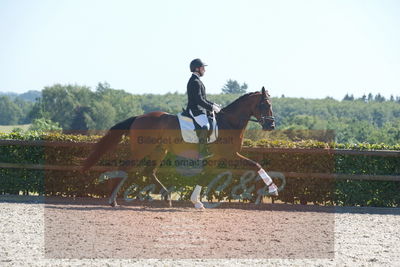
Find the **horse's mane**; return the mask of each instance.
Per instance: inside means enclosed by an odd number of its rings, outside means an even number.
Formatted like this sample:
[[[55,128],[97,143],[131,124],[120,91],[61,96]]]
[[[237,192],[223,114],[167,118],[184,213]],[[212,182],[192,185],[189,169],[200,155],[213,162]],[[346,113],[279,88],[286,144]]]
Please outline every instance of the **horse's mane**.
[[[227,106],[222,109],[224,110],[231,109],[241,102],[241,101],[249,96],[253,95],[254,94],[261,93],[257,91],[255,92],[251,92],[243,95],[238,98],[231,103]]]

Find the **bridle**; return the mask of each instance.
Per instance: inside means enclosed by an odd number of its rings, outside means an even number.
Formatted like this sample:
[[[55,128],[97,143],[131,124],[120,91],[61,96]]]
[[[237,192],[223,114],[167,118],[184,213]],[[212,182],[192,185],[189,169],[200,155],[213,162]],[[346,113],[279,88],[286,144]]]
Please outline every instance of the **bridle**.
[[[265,97],[262,97],[261,101],[260,102],[257,106],[260,112],[260,118],[258,119],[248,118],[240,116],[239,119],[239,125],[242,125],[242,123],[244,120],[256,122],[260,124],[263,129],[266,122],[271,122],[269,123],[273,124],[275,120],[275,117],[266,115],[268,110],[271,107],[265,101]],[[225,113],[223,109],[217,114],[223,114]],[[230,123],[229,123],[232,128],[236,128]],[[215,113],[214,117],[216,115]]]
[[[269,108],[267,104],[266,105],[265,101],[264,96],[261,101],[258,105],[259,110],[261,115],[259,119],[255,119],[251,118],[249,119],[250,121],[257,122],[263,127],[266,122],[269,121],[275,121],[275,117],[273,116],[268,116],[266,115],[267,111]]]

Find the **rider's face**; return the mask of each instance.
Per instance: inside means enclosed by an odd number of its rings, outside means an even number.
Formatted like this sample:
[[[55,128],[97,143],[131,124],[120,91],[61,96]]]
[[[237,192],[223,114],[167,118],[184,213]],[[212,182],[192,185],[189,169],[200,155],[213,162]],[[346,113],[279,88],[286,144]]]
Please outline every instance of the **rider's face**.
[[[200,77],[204,76],[205,71],[205,67],[203,66],[198,69],[198,74],[199,72]]]

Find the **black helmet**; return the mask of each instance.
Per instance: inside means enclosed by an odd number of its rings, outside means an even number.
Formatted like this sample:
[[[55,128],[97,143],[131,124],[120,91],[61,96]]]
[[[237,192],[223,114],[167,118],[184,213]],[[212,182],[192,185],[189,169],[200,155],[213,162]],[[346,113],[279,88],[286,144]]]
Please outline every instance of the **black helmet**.
[[[193,72],[197,69],[195,68],[197,68],[204,66],[208,66],[204,64],[201,60],[202,59],[197,58],[193,60],[192,60],[190,64],[190,71]]]

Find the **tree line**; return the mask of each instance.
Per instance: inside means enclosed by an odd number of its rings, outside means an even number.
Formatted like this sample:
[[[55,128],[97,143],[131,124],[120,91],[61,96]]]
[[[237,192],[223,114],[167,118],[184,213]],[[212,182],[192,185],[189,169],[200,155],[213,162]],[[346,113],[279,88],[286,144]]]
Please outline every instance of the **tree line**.
[[[181,112],[187,102],[187,96],[176,92],[162,95],[151,94],[133,95],[122,90],[114,89],[107,83],[99,83],[93,92],[88,86],[57,84],[43,89],[41,96],[34,102],[26,101],[16,97],[0,96],[0,125],[12,125],[34,123],[36,128],[45,127],[52,129],[75,130],[106,130],[116,123],[130,117],[157,110],[165,111],[174,114]],[[261,133],[256,131],[261,127],[256,123],[249,123],[248,128],[255,131],[248,131],[245,136],[252,139],[258,139],[267,137],[279,139],[289,139],[304,138],[313,131],[323,131],[330,130],[334,131],[334,141],[342,143],[358,143],[363,142],[393,144],[400,143],[400,97],[391,97],[387,100],[379,94],[374,96],[371,94],[357,98],[348,94],[340,101],[331,98],[319,99],[291,98],[282,96],[272,98],[273,108],[278,130],[270,133]],[[247,84],[229,80],[226,85],[224,93],[220,94],[208,95],[210,100],[225,106],[232,102],[247,90]],[[230,85],[241,93],[233,93],[229,90]]]

